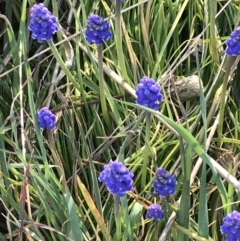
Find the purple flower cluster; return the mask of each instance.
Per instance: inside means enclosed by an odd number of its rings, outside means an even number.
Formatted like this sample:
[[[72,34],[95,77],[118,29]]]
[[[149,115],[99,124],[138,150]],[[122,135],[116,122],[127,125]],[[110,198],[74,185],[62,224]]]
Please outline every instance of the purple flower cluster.
[[[226,49],[226,54],[228,55],[235,56],[240,54],[240,27],[238,27],[230,34],[230,38],[226,41],[227,48]]]
[[[56,127],[56,123],[55,125],[56,119],[56,115],[54,115],[47,107],[43,107],[45,108],[40,109],[38,113],[37,114],[37,118],[40,128],[43,129],[47,128],[51,130],[54,130]]]
[[[164,218],[164,214],[161,206],[157,204],[153,204],[149,206],[146,214],[146,218],[157,220],[162,219]]]
[[[220,228],[221,233],[227,236],[227,237],[226,241],[239,241],[240,239],[240,213],[236,211],[232,211],[234,212],[228,214],[227,216],[223,218],[223,224]]]
[[[153,79],[146,76],[144,76],[140,81],[140,82],[136,91],[137,98],[136,101],[137,104],[145,106],[155,110],[158,110],[159,106],[159,103],[163,100],[163,96],[160,91],[160,85]]]
[[[166,170],[160,167],[160,168],[157,169],[155,178],[153,182],[154,191],[160,195],[161,197],[165,197],[168,195],[174,195],[176,191],[175,189],[177,182],[175,178]]]
[[[110,31],[110,27],[109,23],[99,16],[94,14],[91,14],[88,18],[87,24],[86,31],[85,33],[87,42],[91,44],[101,45],[103,41],[108,40],[112,37],[112,35]]]
[[[30,23],[28,27],[32,32],[32,38],[37,40],[40,44],[41,43],[45,41],[49,41],[53,39],[53,34],[57,32],[59,29],[56,23],[57,22],[57,18],[41,3],[37,4],[34,4],[32,8],[31,9],[30,19]]]
[[[106,184],[107,188],[111,193],[116,195],[120,197],[124,196],[126,192],[132,190],[133,186],[133,173],[129,171],[127,167],[125,167],[122,163],[117,160],[116,161],[112,161],[108,164],[104,166],[104,169],[100,174],[99,178],[98,178],[100,182],[104,182]]]

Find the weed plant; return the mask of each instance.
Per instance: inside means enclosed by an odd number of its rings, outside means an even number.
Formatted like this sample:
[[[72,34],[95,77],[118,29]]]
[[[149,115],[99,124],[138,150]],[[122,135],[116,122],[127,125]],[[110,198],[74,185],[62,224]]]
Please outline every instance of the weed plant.
[[[30,0],[0,1],[0,183],[0,240],[75,241],[179,241],[196,240],[200,241],[239,240],[239,173],[240,93],[238,56],[226,56],[226,41],[233,30],[238,26],[240,18],[239,1],[201,0],[127,0],[123,1],[57,0],[34,1]],[[52,40],[38,42],[28,27],[30,23],[31,7],[41,1],[57,19],[57,28]],[[162,95],[153,100],[161,102],[149,109],[144,97],[136,103],[136,91],[143,76],[153,79],[160,86]],[[88,18],[92,13],[101,16],[109,25],[110,34],[97,45],[86,37],[86,27],[89,27]],[[47,129],[38,115],[42,107],[51,117],[51,128]],[[197,79],[197,95],[192,96],[193,88],[182,83],[193,76]],[[119,168],[115,170],[112,162]],[[166,188],[169,183],[175,184]],[[117,166],[116,160],[122,164]],[[165,188],[162,196],[161,188]]]

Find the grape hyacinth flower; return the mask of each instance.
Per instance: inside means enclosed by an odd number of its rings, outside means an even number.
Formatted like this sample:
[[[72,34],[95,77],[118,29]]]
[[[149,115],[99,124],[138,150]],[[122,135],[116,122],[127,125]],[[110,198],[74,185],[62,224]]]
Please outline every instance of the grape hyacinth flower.
[[[153,204],[149,206],[146,214],[146,218],[157,220],[162,219],[164,218],[164,214],[162,210],[162,207],[160,205],[156,204]]]
[[[103,41],[108,40],[112,37],[112,33],[110,31],[110,26],[108,22],[106,21],[101,17],[95,14],[91,14],[88,18],[87,23],[85,35],[86,35],[86,39],[89,44],[92,44],[101,45]]]
[[[174,195],[176,191],[175,188],[175,187],[177,183],[176,179],[166,170],[165,169],[160,167],[160,168],[157,169],[155,178],[153,182],[154,191],[160,195],[161,197],[165,197],[169,195]]]
[[[53,114],[47,107],[43,107],[43,108],[39,110],[37,114],[37,118],[40,128],[43,129],[47,128],[51,130],[54,130],[56,127],[56,123],[55,125],[56,119],[56,115]]]
[[[227,216],[223,218],[223,224],[220,228],[221,233],[227,236],[227,237],[226,241],[235,241],[240,240],[240,213],[236,211],[232,211],[234,212],[228,214]]]
[[[146,76],[144,76],[140,81],[140,82],[138,85],[136,92],[137,97],[136,102],[137,104],[145,106],[150,108],[154,110],[158,110],[159,106],[159,103],[163,100],[163,96],[160,91],[160,85],[153,79]]]
[[[106,184],[107,188],[111,193],[116,195],[120,197],[124,196],[126,192],[132,190],[133,186],[133,182],[132,178],[134,177],[133,173],[129,171],[127,167],[125,167],[122,163],[117,160],[115,161],[110,161],[110,163],[106,165],[104,165],[104,169],[100,174],[99,178],[98,178],[100,182],[104,182]]]
[[[230,38],[226,41],[227,48],[226,49],[226,54],[228,55],[235,56],[240,55],[240,27],[238,27],[230,34]]]
[[[41,43],[45,41],[49,41],[53,39],[53,34],[57,32],[59,28],[56,23],[57,21],[57,17],[52,14],[44,5],[43,3],[38,3],[40,4],[34,4],[30,12],[30,25],[29,23],[28,29],[32,31],[32,38],[37,40],[40,44]]]

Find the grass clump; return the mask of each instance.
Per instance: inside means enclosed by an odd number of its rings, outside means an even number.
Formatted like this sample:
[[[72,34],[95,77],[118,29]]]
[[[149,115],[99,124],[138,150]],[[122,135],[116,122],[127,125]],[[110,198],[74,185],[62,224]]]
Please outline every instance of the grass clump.
[[[239,1],[176,1],[136,0],[114,1],[41,1],[39,11],[32,12],[34,1],[0,1],[0,127],[0,179],[0,240],[54,240],[59,241],[72,240],[76,241],[89,240],[137,241],[240,240],[238,229],[239,224],[238,201],[240,188],[238,168],[239,152],[239,98],[238,41]]]

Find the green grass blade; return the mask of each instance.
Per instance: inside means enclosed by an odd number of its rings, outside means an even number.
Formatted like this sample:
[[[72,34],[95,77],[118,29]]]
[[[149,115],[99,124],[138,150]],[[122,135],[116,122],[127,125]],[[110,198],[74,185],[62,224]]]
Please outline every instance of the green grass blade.
[[[72,240],[79,241],[83,241],[83,238],[81,230],[80,225],[79,226],[80,221],[77,215],[76,210],[76,206],[70,194],[65,194],[64,196],[66,200],[67,206],[68,211],[70,220],[70,234],[73,234],[69,236],[74,239]]]

